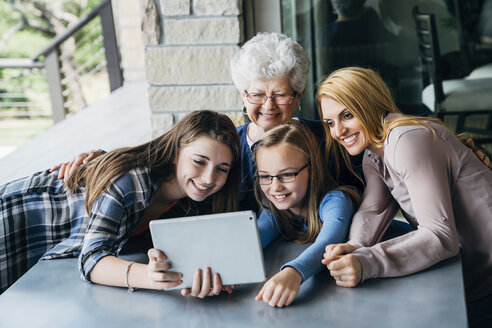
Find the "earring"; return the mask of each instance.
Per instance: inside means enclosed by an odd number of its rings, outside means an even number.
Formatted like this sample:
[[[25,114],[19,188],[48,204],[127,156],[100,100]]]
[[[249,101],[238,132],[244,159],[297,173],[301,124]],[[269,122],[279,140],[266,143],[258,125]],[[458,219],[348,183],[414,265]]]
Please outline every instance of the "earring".
[[[247,115],[247,110],[245,106],[243,106],[242,109],[242,113],[245,115]]]
[[[302,111],[300,103],[298,108],[299,112],[301,112]]]

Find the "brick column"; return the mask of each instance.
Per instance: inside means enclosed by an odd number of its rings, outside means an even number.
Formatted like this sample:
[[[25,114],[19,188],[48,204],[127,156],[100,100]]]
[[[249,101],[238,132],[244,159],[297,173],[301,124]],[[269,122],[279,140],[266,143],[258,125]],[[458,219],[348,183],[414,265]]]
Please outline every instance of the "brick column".
[[[242,0],[159,0],[146,0],[146,19],[148,19],[151,5],[157,5],[158,16],[155,22],[160,28],[162,34],[153,39],[160,40],[155,44],[147,44],[145,48],[145,63],[147,80],[149,84],[148,94],[152,117],[153,137],[157,136],[170,129],[176,121],[191,111],[199,109],[209,109],[227,113],[238,124],[244,123],[244,118],[240,111],[242,102],[230,76],[229,61],[237,51],[242,40]],[[143,34],[153,33],[152,24],[147,24]]]

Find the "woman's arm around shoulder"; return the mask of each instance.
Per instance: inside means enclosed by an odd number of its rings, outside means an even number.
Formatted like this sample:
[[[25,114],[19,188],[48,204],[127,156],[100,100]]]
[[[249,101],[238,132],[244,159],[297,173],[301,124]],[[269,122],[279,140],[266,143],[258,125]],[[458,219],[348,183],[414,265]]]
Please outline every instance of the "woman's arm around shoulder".
[[[61,163],[53,167],[50,171],[51,172],[59,170],[58,175],[58,179],[64,179],[66,182],[72,173],[81,165],[85,165],[100,155],[106,152],[103,150],[90,150],[92,151],[76,154],[70,162]]]

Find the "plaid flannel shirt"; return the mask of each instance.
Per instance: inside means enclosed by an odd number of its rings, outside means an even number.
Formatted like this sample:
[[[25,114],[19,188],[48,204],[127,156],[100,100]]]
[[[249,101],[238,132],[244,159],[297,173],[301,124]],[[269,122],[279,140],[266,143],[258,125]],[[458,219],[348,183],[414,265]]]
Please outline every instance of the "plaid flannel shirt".
[[[72,193],[64,190],[64,181],[57,179],[58,172],[44,171],[0,186],[0,294],[12,284],[40,259],[52,259],[79,256],[79,269],[84,280],[89,280],[90,272],[99,259],[108,255],[117,255],[143,216],[152,195],[163,182],[146,168],[136,168],[115,179],[111,185],[95,203],[90,218],[85,209],[85,189],[81,188]]]

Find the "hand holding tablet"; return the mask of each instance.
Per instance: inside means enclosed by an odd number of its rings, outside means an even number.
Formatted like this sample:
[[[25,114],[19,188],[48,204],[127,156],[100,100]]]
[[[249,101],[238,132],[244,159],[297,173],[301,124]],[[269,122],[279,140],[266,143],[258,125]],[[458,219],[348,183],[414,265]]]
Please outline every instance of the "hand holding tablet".
[[[195,284],[195,290],[189,291],[195,296],[205,296],[206,289],[197,291],[197,286],[215,285],[213,289],[208,292],[218,294],[224,285],[229,285],[262,282],[266,278],[264,269],[263,256],[255,215],[252,211],[237,212],[151,221],[150,227],[154,248],[163,252],[169,261],[170,266],[169,271],[181,273],[183,283],[165,289],[175,289],[192,288],[194,280],[199,282]],[[214,272],[209,272],[207,268],[211,268]],[[197,269],[201,269],[202,273],[197,273]],[[220,273],[218,279],[214,273]]]

